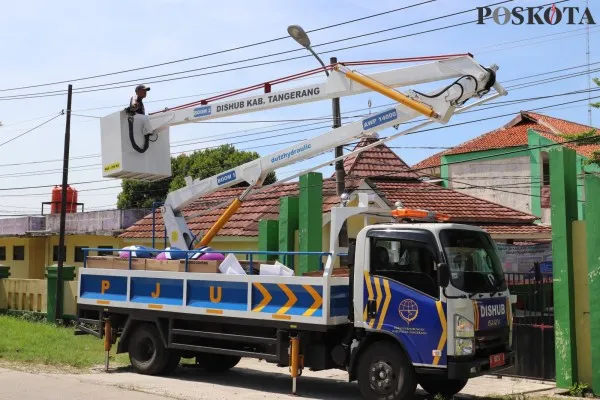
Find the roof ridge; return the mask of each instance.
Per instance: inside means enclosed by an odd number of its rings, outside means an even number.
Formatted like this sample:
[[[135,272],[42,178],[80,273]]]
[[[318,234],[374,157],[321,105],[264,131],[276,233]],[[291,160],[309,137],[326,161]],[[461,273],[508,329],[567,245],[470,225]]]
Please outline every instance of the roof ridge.
[[[392,168],[396,170],[392,175],[402,174],[409,175],[410,178],[418,179],[418,175],[413,172],[408,164],[394,151],[383,142],[377,145],[345,159],[344,164],[344,168],[345,172],[348,177],[364,177],[375,176],[379,173],[386,175],[390,175],[390,170],[382,170],[385,168]],[[381,139],[376,135],[362,138],[356,145],[352,151],[359,149],[377,142]],[[354,175],[361,168],[365,169],[368,176]],[[387,158],[385,162],[376,163],[375,160]],[[368,153],[378,152],[376,156]],[[379,172],[373,165],[379,166]]]
[[[529,115],[538,116],[549,119],[554,120],[561,121],[569,124],[576,125],[586,128],[591,129],[599,129],[585,124],[584,124],[567,120],[565,119],[547,115],[545,114],[537,113],[529,111],[521,111],[521,112]],[[538,119],[540,118],[535,118]]]

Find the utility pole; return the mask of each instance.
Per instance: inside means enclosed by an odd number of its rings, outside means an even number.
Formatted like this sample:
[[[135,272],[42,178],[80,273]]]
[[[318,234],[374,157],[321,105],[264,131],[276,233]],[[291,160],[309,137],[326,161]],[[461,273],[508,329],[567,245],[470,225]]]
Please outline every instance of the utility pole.
[[[345,192],[345,179],[344,160],[339,160],[335,162],[336,190],[337,194],[340,198]],[[336,97],[332,99],[333,127],[335,129],[341,127],[341,122],[340,99]],[[348,247],[349,242],[348,239],[347,225],[345,221],[340,231],[339,240],[339,247]],[[343,146],[342,145],[335,147],[335,158],[343,156]],[[347,265],[346,257],[340,257],[340,266],[343,266]],[[330,64],[332,65],[337,63],[337,57],[330,57]]]
[[[66,258],[65,239],[66,211],[68,176],[70,137],[70,125],[72,94],[72,85],[68,84],[68,92],[66,118],[64,145],[61,203],[59,239],[57,274],[56,303],[56,317],[57,321],[62,319],[63,311],[63,294],[64,290],[63,279],[63,259]]]
[[[586,21],[587,39],[587,50],[586,54],[587,60],[587,69],[588,91],[588,122],[590,127],[592,127],[592,116],[591,93],[591,86],[590,63],[590,29],[589,20]],[[589,8],[589,0],[586,0],[586,8]]]
[[[335,169],[336,181],[337,195],[340,196],[344,193],[345,189],[345,179],[344,160],[339,160],[335,162]],[[332,99],[333,128],[335,129],[341,127],[340,99],[337,97]],[[335,157],[337,158],[343,156],[343,146],[341,145],[335,148]],[[330,64],[332,65],[337,63],[337,57],[330,57]]]

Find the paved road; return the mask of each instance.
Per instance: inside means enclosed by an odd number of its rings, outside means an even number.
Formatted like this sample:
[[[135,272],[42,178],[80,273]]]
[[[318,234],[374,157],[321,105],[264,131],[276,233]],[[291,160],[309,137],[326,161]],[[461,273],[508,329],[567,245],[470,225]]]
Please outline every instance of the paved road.
[[[249,400],[268,399],[299,399],[290,395],[291,381],[285,369],[254,360],[242,360],[239,366],[225,374],[217,375],[207,374],[195,369],[182,367],[171,377],[154,377],[135,374],[126,369],[112,369],[109,373],[99,372],[84,374],[32,373],[0,368],[0,399],[39,400],[155,400],[168,398],[180,400],[221,399]],[[356,383],[347,383],[345,373],[341,371],[312,372],[305,370],[298,382],[298,392],[302,399],[311,400],[347,399],[356,400],[361,399]],[[540,394],[553,389],[552,385],[537,382],[483,377],[470,381],[460,397],[466,399],[476,395],[531,393]],[[421,394],[417,399],[424,400],[426,395]]]

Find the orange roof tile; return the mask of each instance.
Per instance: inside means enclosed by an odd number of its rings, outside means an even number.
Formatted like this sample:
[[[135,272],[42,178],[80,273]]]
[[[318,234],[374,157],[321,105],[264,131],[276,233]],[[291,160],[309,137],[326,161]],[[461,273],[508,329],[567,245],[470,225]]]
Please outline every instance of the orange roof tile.
[[[441,163],[441,157],[445,155],[459,154],[494,149],[527,146],[528,142],[527,130],[531,129],[556,142],[565,141],[556,134],[570,134],[581,133],[593,129],[592,127],[536,113],[522,111],[508,123],[497,129],[472,139],[453,148],[433,155],[412,166],[416,169],[421,169],[438,167]],[[577,145],[571,144],[566,146],[574,149],[580,154],[586,157],[590,157],[594,151],[600,151],[600,145]]]
[[[551,226],[547,225],[525,224],[498,224],[490,225],[483,224],[478,225],[491,235],[514,235],[516,236],[526,234],[543,234],[550,235],[552,231]]]
[[[249,196],[243,203],[241,207],[225,225],[219,233],[220,236],[258,236],[258,222],[262,219],[277,219],[279,211],[279,198],[286,196],[299,196],[298,183],[288,183],[269,188],[262,192]],[[245,188],[231,188],[218,191],[203,197],[184,209],[183,214],[186,218],[189,226],[193,233],[204,232],[209,229],[223,212],[228,204],[219,206],[223,203],[227,203],[242,193]],[[152,216],[148,215],[126,230],[120,237],[125,238],[147,238],[152,237]],[[329,179],[323,179],[323,212],[327,212],[335,205],[339,203],[339,198],[336,194],[335,180]],[[157,238],[164,238],[164,225],[161,217],[157,214],[155,230]],[[345,186],[351,191],[363,181],[357,180],[348,180]],[[213,210],[209,209],[220,206]]]
[[[410,167],[394,152],[385,144],[381,144],[354,156],[349,157],[344,160],[344,166],[347,176],[352,176],[364,178],[369,177],[390,177],[405,178],[413,180],[419,177],[415,172],[411,171]],[[374,143],[380,139],[376,137],[370,138],[363,138],[352,151]]]
[[[525,213],[432,184],[422,182],[417,179],[418,175],[411,171],[401,158],[385,145],[380,145],[346,161],[345,165],[348,176],[346,186],[347,192],[354,192],[364,181],[385,200],[391,205],[400,200],[405,207],[426,209],[446,213],[456,222],[499,224],[516,224],[525,225],[534,221],[537,217]],[[271,187],[262,192],[249,196],[238,211],[223,228],[218,235],[229,236],[256,237],[258,233],[258,222],[262,219],[278,219],[279,198],[286,196],[299,196],[298,183],[294,182]],[[243,188],[229,188],[204,196],[190,205],[183,212],[193,233],[206,232],[223,212],[227,205],[220,205],[242,194]],[[120,237],[127,238],[152,238],[152,217],[148,215],[126,230]],[[327,212],[339,202],[334,177],[323,181],[323,212]],[[155,230],[157,238],[164,238],[164,226],[161,219],[158,215]],[[372,142],[373,138],[359,142],[358,147]],[[218,208],[210,210],[213,206]]]
[[[451,221],[458,222],[518,223],[532,223],[536,218],[535,216],[459,192],[436,185],[424,182],[405,182],[394,180],[374,180],[375,185],[393,205],[397,200],[402,203],[403,207],[423,209],[448,214]]]

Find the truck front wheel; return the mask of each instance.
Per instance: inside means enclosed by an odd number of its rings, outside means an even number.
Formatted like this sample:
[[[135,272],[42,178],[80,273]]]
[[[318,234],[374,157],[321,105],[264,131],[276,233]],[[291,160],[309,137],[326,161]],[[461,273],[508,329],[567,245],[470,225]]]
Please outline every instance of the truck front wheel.
[[[413,398],[416,388],[416,382],[414,370],[410,362],[404,353],[398,346],[388,342],[377,342],[372,344],[363,352],[358,361],[358,369],[357,374],[359,387],[364,398],[371,400],[409,400]]]
[[[155,325],[147,323],[143,323],[137,327],[130,338],[128,350],[131,363],[136,372],[148,375],[157,375],[162,373],[165,369],[169,360],[169,354],[162,341]]]
[[[448,379],[443,377],[432,375],[420,375],[418,378],[418,383],[424,390],[433,396],[440,394],[446,398],[450,398],[460,392],[466,385],[468,381],[467,379],[455,380],[457,379]]]

